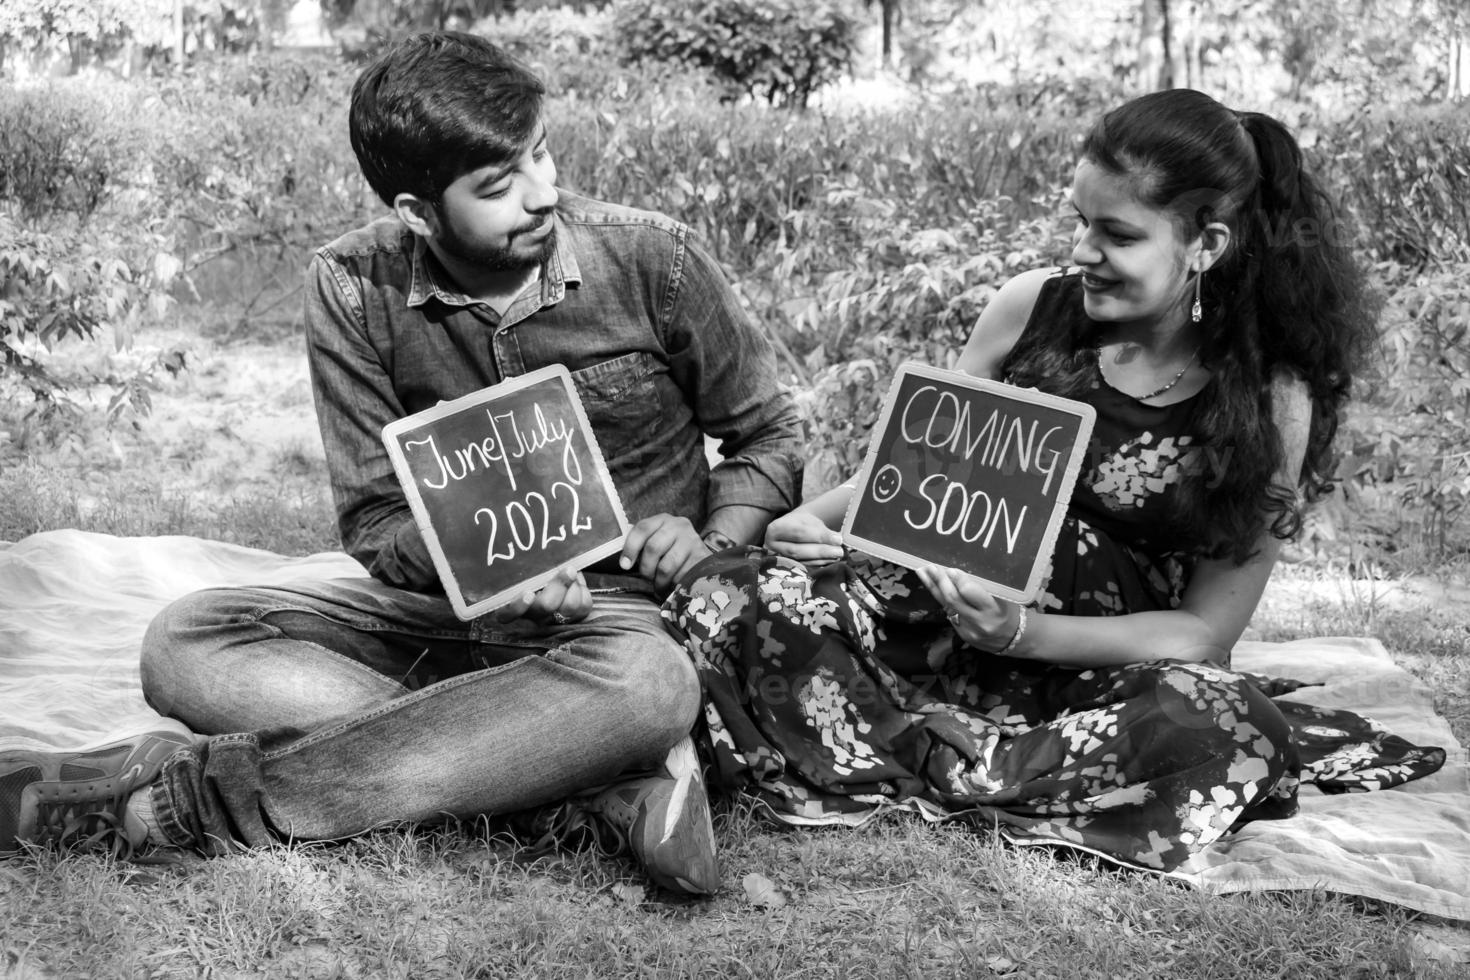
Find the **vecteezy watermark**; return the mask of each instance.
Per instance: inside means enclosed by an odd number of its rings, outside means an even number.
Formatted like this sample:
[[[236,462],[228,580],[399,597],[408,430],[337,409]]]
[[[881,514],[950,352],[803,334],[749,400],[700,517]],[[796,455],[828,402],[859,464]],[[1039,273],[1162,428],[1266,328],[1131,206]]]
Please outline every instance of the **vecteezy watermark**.
[[[1261,209],[1242,209],[1240,203],[1224,192],[1207,187],[1186,191],[1165,204],[1162,210],[1174,215],[1186,237],[1191,238],[1210,223],[1218,221],[1227,225],[1235,235],[1249,238],[1251,229],[1259,228],[1262,239],[1269,250],[1350,247],[1355,239],[1350,221],[1332,212],[1316,216]]]
[[[1269,215],[1261,214],[1257,222],[1262,226],[1267,246],[1272,249],[1300,248],[1309,249],[1325,246],[1333,248],[1343,248],[1352,246],[1353,238],[1351,227],[1345,220],[1333,215],[1324,219],[1304,216],[1293,219],[1288,215]]]

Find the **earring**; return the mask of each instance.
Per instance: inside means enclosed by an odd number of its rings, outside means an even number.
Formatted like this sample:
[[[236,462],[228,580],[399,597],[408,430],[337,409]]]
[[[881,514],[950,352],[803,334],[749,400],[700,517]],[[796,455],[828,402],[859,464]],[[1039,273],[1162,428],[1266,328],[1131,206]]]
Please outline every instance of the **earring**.
[[[1190,312],[1191,321],[1198,324],[1202,318],[1201,287],[1203,275],[1203,269],[1196,274],[1196,283],[1194,300]]]

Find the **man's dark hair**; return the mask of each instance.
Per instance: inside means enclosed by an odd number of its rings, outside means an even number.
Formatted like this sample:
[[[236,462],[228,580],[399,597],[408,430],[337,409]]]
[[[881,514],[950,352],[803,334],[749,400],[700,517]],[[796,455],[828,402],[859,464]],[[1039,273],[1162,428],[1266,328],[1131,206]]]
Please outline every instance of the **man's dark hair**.
[[[462,32],[430,32],[412,35],[392,47],[366,68],[353,85],[349,121],[351,143],[365,178],[380,198],[390,207],[397,195],[407,193],[437,205],[448,185],[467,172],[511,161],[533,136],[541,114],[544,84],[526,67],[486,39]]]

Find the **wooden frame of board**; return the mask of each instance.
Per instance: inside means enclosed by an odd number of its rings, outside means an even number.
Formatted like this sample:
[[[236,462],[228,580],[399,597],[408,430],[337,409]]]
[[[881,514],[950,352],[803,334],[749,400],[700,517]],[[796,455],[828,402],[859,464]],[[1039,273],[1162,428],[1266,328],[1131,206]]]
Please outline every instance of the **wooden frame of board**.
[[[1058,532],[1081,466],[1097,413],[1090,405],[1070,399],[908,361],[900,367],[884,401],[841,528],[844,545],[912,569],[935,563],[956,566],[979,577],[994,595],[1022,604],[1033,600],[1049,567]],[[933,430],[932,420],[919,444],[908,438],[909,412],[919,391],[944,392],[943,386],[954,392],[974,391],[994,403],[1036,407],[1039,415],[1077,425],[1075,436],[1065,443],[1066,453],[1056,452],[1045,486],[1056,480],[1056,497],[1048,502],[1045,526],[1027,527],[1029,541],[1037,546],[1028,560],[1005,558],[1005,575],[996,575],[997,560],[989,557],[966,536],[979,493],[985,497],[985,512],[975,539],[990,547],[999,526],[1002,545],[1011,529],[1005,498],[993,498],[982,488],[971,490],[987,456],[975,461],[975,447],[981,445],[999,461],[1006,461],[1007,447],[1028,445],[1000,432],[1001,443],[986,440],[986,428],[960,430],[972,421],[962,410],[953,422],[953,447],[943,452],[929,440]],[[904,464],[922,468],[921,492],[930,481],[945,480],[944,508],[950,506],[950,485],[960,485],[960,544],[949,531],[930,535],[930,552],[904,545],[903,536],[913,539],[928,526],[914,523],[912,508],[901,512],[907,528],[894,524],[894,514],[882,511],[903,493],[902,504],[913,499],[913,489],[904,490]],[[945,514],[930,495],[923,497],[931,512],[924,517],[937,529]],[[891,431],[897,403],[904,391],[910,392],[897,436]],[[1034,426],[1025,461],[1016,467],[1024,477],[1037,452]],[[1014,526],[1017,537],[1028,516],[1024,504]],[[949,480],[949,472],[966,472],[968,481]],[[891,531],[872,532],[885,519]],[[900,447],[906,457],[893,463]],[[1006,478],[1019,479],[1012,470]],[[1012,421],[1000,422],[1001,431]],[[995,473],[1004,472],[996,461]]]
[[[386,424],[381,436],[449,601],[460,620],[471,620],[547,583],[564,567],[582,568],[619,551],[630,526],[567,367],[557,364],[533,371]],[[514,499],[474,497],[475,484],[490,482],[491,463],[500,463],[517,494],[512,464],[503,447],[499,458],[492,455],[500,435],[491,409],[498,402],[510,405],[517,394],[546,384],[569,404],[575,423],[568,426],[563,453],[571,452],[578,436],[586,449],[585,460],[578,457],[578,488],[588,481],[602,492],[590,510],[598,521],[583,547],[558,548],[559,560],[503,587],[480,588],[473,583],[476,555],[465,542],[444,540],[446,534],[470,536],[462,516],[464,509],[480,505],[470,513],[475,532],[479,532],[482,513],[489,516],[491,528],[483,562],[487,568],[500,559],[515,564],[536,564],[549,540],[561,545],[568,541],[567,524],[560,521],[560,538],[551,538],[552,506],[563,506],[568,493],[557,494],[557,484],[568,487],[573,505],[580,503],[576,489],[564,479],[551,484],[549,493],[527,492],[524,503]],[[478,444],[465,444],[472,452],[458,458],[466,475],[455,478],[453,462],[432,439],[410,440],[405,437],[423,432],[430,436],[448,420],[460,422],[460,416],[494,432]],[[405,446],[426,445],[433,450],[445,487],[434,487],[431,480],[425,480],[425,489],[447,489],[452,479],[470,480],[465,487],[455,486],[467,499],[455,499],[457,513],[448,513],[450,493],[427,500]],[[528,528],[534,545],[538,512],[530,493],[541,497],[542,551],[522,547],[520,562],[516,561],[521,529]],[[504,512],[510,536],[505,552],[496,551],[500,512]],[[551,444],[529,449],[523,439],[519,444],[523,460]],[[574,508],[570,535],[579,534],[578,512]],[[485,409],[489,424],[467,414]],[[515,507],[526,515],[518,522]],[[518,439],[522,439],[517,425],[512,425]]]

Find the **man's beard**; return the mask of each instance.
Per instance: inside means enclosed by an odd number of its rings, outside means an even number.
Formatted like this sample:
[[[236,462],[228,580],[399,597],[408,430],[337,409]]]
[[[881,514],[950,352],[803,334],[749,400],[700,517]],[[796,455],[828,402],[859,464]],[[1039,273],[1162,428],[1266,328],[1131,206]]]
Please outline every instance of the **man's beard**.
[[[552,228],[535,254],[529,255],[517,251],[512,248],[472,242],[461,235],[452,223],[441,219],[437,243],[446,255],[463,262],[472,264],[487,270],[517,272],[539,267],[544,264],[554,251],[557,232]],[[554,219],[549,213],[545,219],[548,223]],[[518,232],[509,239],[513,243],[516,236],[523,232]],[[526,231],[535,231],[539,226]]]

